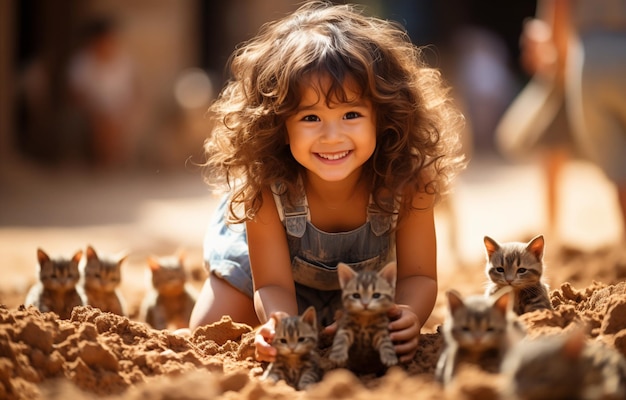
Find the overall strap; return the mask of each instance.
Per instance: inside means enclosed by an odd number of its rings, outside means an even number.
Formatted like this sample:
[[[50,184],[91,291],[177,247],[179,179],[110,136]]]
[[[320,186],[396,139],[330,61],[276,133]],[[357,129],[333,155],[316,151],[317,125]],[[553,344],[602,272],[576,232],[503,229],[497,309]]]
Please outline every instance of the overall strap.
[[[299,196],[293,204],[289,201],[289,197],[284,190],[284,185],[280,184],[272,184],[272,190],[274,199],[280,218],[284,225],[288,234],[292,236],[300,238],[304,235],[306,228],[306,224],[310,219],[308,204],[304,195]],[[298,178],[298,185],[301,190],[302,188],[302,183],[301,178]],[[304,193],[303,189],[300,193]]]

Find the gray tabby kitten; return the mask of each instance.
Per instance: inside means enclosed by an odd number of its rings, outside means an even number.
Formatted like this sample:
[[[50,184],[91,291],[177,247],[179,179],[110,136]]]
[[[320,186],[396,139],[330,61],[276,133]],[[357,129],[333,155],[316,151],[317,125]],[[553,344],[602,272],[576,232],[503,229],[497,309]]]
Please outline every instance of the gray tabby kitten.
[[[354,372],[363,373],[379,372],[398,363],[398,359],[391,341],[388,328],[389,322],[388,311],[394,306],[395,290],[397,271],[395,261],[384,266],[379,272],[368,270],[363,270],[356,272],[346,264],[340,262],[337,267],[339,280],[342,292],[342,314],[338,321],[338,326],[329,355],[329,360],[336,366],[342,367],[346,366]]]
[[[86,298],[84,294],[77,285],[79,281],[80,275],[78,265],[82,255],[82,251],[78,251],[69,259],[62,257],[51,258],[42,249],[38,248],[37,254],[39,269],[39,281],[34,284],[30,289],[27,294],[24,305],[27,306],[31,305],[36,307],[42,312],[55,312],[61,319],[70,319],[72,310],[76,306],[83,306],[86,302]]]
[[[436,378],[445,385],[451,383],[461,364],[473,364],[487,372],[498,373],[505,354],[513,342],[520,340],[525,334],[524,329],[513,312],[512,307],[514,295],[510,286],[502,289],[489,298],[481,295],[472,295],[463,299],[457,291],[451,290],[446,292],[448,303],[448,312],[443,324],[444,349],[439,358],[436,370]]]
[[[626,360],[621,353],[598,342],[587,342],[583,330],[579,328],[571,332],[558,335],[544,336],[532,340],[519,342],[505,358],[502,371],[506,382],[502,392],[502,398],[524,400],[546,399],[591,400],[601,399],[608,400],[626,399]]]
[[[92,246],[87,246],[85,253],[80,263],[79,267],[81,274],[81,285],[87,297],[87,304],[104,312],[109,312],[120,315],[126,316],[126,306],[119,288],[121,283],[121,268],[123,263],[126,259],[128,255],[108,256],[110,255],[99,256]]]
[[[188,282],[187,273],[184,267],[184,253],[180,252],[176,255],[160,257],[149,257],[147,261],[151,274],[151,285],[145,295],[140,308],[139,319],[146,322],[155,329],[167,329],[174,330],[189,327],[189,319],[197,298],[197,290]]]
[[[319,355],[317,351],[318,332],[315,307],[309,306],[301,316],[291,316],[283,318],[276,322],[275,335],[271,345],[277,350],[276,360],[269,365],[261,379],[269,379],[275,382],[283,380],[288,384],[298,390],[306,389],[309,385],[319,382],[322,376],[322,370],[319,363]]]
[[[527,243],[511,242],[501,244],[487,236],[483,237],[487,256],[486,273],[489,280],[486,292],[488,296],[493,294],[503,287],[509,286],[513,288],[515,296],[515,301],[513,309],[518,315],[528,312],[541,309],[553,309],[549,297],[549,289],[547,284],[542,281],[542,276],[544,268],[543,262],[544,244],[544,239],[542,235],[538,235]]]

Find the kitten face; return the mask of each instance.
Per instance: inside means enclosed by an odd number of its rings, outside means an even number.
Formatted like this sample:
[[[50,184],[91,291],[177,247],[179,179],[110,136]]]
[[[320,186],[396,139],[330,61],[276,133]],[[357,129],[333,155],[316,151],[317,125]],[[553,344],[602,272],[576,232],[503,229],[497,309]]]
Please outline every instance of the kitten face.
[[[509,289],[499,292],[491,298],[475,295],[463,299],[458,292],[451,290],[446,293],[448,300],[448,313],[444,327],[444,332],[447,341],[452,340],[462,348],[468,348],[476,351],[500,347],[506,337],[508,322],[507,316],[511,311],[511,294]]]
[[[276,334],[272,342],[272,346],[276,348],[279,356],[287,357],[300,356],[310,353],[317,346],[318,336],[315,309],[311,306],[300,316],[292,316],[280,319],[275,327]]]
[[[380,272],[372,271],[362,271],[358,273],[351,269],[347,264],[339,263],[338,268],[339,279],[342,290],[342,299],[344,308],[348,313],[379,314],[387,311],[394,305],[396,277],[396,262],[387,264]]]
[[[113,292],[121,283],[121,267],[127,256],[115,257],[99,257],[92,246],[88,246],[80,266],[85,284],[85,288],[99,290],[105,292]]]
[[[544,241],[543,236],[539,235],[526,244],[515,242],[511,242],[500,244],[486,235],[484,240],[487,256],[486,272],[489,279],[494,283],[500,286],[511,286],[517,289],[522,289],[534,285],[540,281],[543,271],[543,264],[542,260],[544,247]]]
[[[49,290],[61,291],[66,290],[73,289],[76,285],[80,278],[80,274],[78,265],[82,255],[82,251],[77,251],[71,259],[61,257],[51,258],[42,250],[38,248],[37,253],[39,268],[39,277],[44,287]]]
[[[187,278],[183,263],[184,258],[181,254],[177,256],[167,256],[155,258],[152,257],[148,258],[148,264],[152,274],[152,285],[159,293],[167,295],[177,295],[183,292]]]

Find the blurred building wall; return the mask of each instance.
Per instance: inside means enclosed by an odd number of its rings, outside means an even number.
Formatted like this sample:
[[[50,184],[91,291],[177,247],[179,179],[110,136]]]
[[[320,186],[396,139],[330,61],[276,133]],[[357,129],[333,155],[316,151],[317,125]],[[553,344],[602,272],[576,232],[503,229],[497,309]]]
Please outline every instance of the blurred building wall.
[[[15,154],[20,151],[39,161],[56,161],[64,156],[65,146],[72,145],[73,137],[66,138],[71,127],[66,89],[68,60],[81,43],[81,29],[86,21],[95,16],[104,15],[112,17],[118,22],[120,37],[136,63],[143,106],[136,122],[137,143],[142,144],[158,138],[163,118],[170,116],[175,119],[172,88],[179,71],[198,64],[199,23],[198,12],[199,2],[195,0],[176,1],[164,0],[139,0],[135,1],[113,0],[66,0],[60,3],[43,0],[2,0],[1,4],[2,46],[0,57],[2,61],[1,85],[15,90],[2,90],[1,116],[14,116],[2,119],[0,138],[3,152]],[[35,112],[28,103],[29,90],[41,98]],[[8,20],[16,23],[4,23]]]
[[[11,127],[13,123],[13,77],[11,64],[12,58],[8,56],[13,53],[14,34],[13,21],[11,17],[13,14],[13,1],[0,1],[0,167],[5,163],[10,156],[13,145],[12,140]]]

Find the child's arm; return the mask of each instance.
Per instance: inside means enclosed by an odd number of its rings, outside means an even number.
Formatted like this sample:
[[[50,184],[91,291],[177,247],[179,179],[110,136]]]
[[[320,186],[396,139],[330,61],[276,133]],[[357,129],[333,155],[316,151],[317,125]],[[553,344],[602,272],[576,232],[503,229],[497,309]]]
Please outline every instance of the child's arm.
[[[419,193],[414,196],[413,206],[419,208],[402,214],[398,224],[396,235],[396,243],[398,274],[396,292],[396,302],[398,306],[395,313],[400,317],[390,323],[391,337],[396,345],[396,350],[403,362],[412,358],[416,351],[419,331],[430,315],[434,307],[437,295],[436,240],[434,217],[434,197]]]
[[[290,258],[285,229],[279,217],[271,191],[268,189],[263,192],[263,204],[254,219],[246,224],[250,261],[255,293],[255,306],[258,317],[262,323],[266,322],[270,315],[275,312],[285,312],[290,315],[297,315],[297,305],[295,293],[295,286],[292,274]]]
[[[295,285],[293,279],[289,252],[285,230],[280,220],[271,191],[268,189],[263,192],[263,204],[254,219],[246,223],[250,262],[254,286],[254,300],[257,316],[263,325],[259,329],[255,340],[257,355],[257,359],[265,361],[272,361],[275,356],[275,350],[269,344],[273,338],[276,319],[288,315],[297,315],[298,311],[295,292]]]

